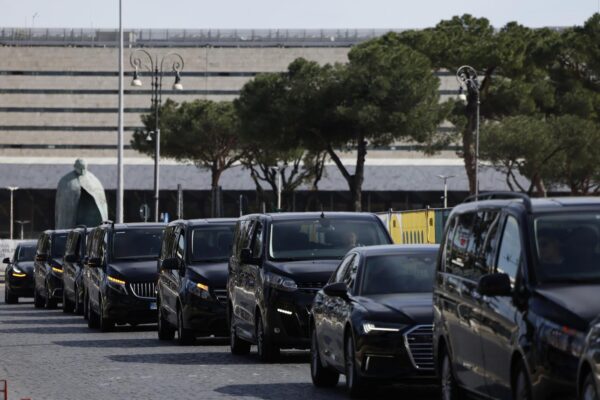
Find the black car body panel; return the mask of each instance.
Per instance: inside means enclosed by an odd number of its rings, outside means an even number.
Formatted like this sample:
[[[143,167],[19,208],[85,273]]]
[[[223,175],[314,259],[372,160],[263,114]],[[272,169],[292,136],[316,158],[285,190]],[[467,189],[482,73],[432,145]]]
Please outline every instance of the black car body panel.
[[[418,255],[430,258],[429,280],[433,281],[433,269],[439,245],[400,246],[392,245],[358,248],[349,252],[330,279],[329,284],[345,282],[348,286],[348,299],[327,295],[324,290],[320,290],[315,297],[311,313],[311,324],[316,334],[320,359],[324,365],[341,373],[345,373],[345,340],[354,340],[355,360],[360,375],[371,380],[386,383],[402,382],[407,383],[415,382],[430,383],[434,381],[435,373],[433,366],[432,341],[432,326],[433,316],[431,292],[367,294],[361,292],[365,276],[363,272],[368,257],[405,255],[409,256]],[[363,325],[373,323],[374,331],[366,332]]]
[[[182,328],[190,332],[191,336],[227,336],[226,306],[227,302],[226,286],[227,278],[227,261],[231,253],[233,232],[237,219],[216,219],[178,220],[170,223],[165,232],[161,254],[158,263],[159,271],[158,288],[158,306],[165,321],[175,329],[182,323]],[[165,259],[177,260],[179,268],[173,270],[161,268]]]
[[[44,299],[52,301],[62,301],[63,279],[63,258],[68,230],[48,230],[41,235],[38,241],[36,255],[36,259],[34,263],[34,290]]]
[[[88,229],[84,227],[79,227],[74,229],[68,234],[65,255],[63,262],[63,287],[65,298],[73,304],[78,306],[76,307],[79,311],[79,305],[83,303],[84,297],[83,273],[86,260],[87,235]],[[74,261],[67,260],[69,255],[75,257]]]
[[[363,224],[366,229],[354,234],[364,240],[367,232],[371,234],[368,244],[392,244],[391,238],[382,223],[375,215],[366,213],[333,213],[302,213],[256,214],[242,217],[236,228],[236,235],[234,239],[234,251],[229,263],[229,276],[227,288],[229,297],[229,313],[238,336],[247,342],[256,343],[258,321],[261,320],[270,343],[278,348],[297,348],[302,349],[310,347],[309,330],[309,314],[315,295],[326,283],[347,250],[338,255],[319,256],[320,250],[328,248],[327,230],[336,224]],[[293,257],[280,259],[273,257],[273,240],[288,239],[290,248],[289,254],[296,252],[301,259],[297,260]],[[307,232],[290,230],[280,237],[273,233],[274,227],[292,223],[299,224],[307,224]],[[311,224],[322,224],[324,232],[310,231]],[[244,262],[242,254],[252,252],[253,259]],[[314,247],[313,255],[301,253],[310,246]],[[347,233],[343,230],[336,233],[340,236]],[[339,245],[331,239],[332,247]],[[357,243],[349,247],[361,245]]]
[[[542,199],[523,200],[520,194],[518,199],[497,199],[466,203],[456,207],[450,215],[442,241],[434,292],[434,351],[437,368],[441,366],[441,354],[448,353],[456,380],[463,389],[492,398],[510,398],[514,389],[516,373],[524,370],[530,383],[531,396],[534,400],[572,397],[576,390],[576,374],[584,338],[590,322],[600,311],[600,306],[593,299],[598,291],[597,278],[591,279],[571,277],[569,272],[583,269],[577,265],[566,266],[570,243],[569,235],[575,236],[588,225],[596,229],[595,218],[585,217],[586,213],[600,214],[600,201],[594,198]],[[479,283],[495,274],[509,275],[511,287],[502,295],[487,295],[480,292]],[[552,256],[558,250],[564,254],[560,257]],[[545,242],[551,243],[550,250],[545,248]],[[563,230],[568,236],[560,236]]]
[[[156,263],[159,253],[161,240],[165,225],[161,223],[138,223],[118,224],[106,223],[90,231],[88,241],[90,241],[88,259],[88,264],[85,268],[84,277],[85,296],[90,312],[118,324],[137,324],[154,323],[156,319],[156,292],[155,288],[157,276]],[[138,240],[134,243],[143,251],[147,253],[142,256],[133,256],[126,258],[117,258],[115,252],[117,245],[115,235],[121,234],[144,234],[148,238]],[[99,261],[101,265],[95,266],[88,265],[95,260]],[[147,242],[152,238],[152,243]]]
[[[12,259],[9,259],[5,271],[5,289],[9,294],[15,298],[24,297],[32,297],[34,284],[34,264],[35,250],[37,245],[37,241],[27,241],[17,244]]]
[[[591,386],[595,386],[595,392],[596,396],[600,393],[600,317],[594,320],[590,325],[590,328],[587,334],[580,362],[578,368],[577,386],[580,399],[586,399],[585,395],[589,392],[593,393],[594,390],[587,387],[588,379],[591,380]]]

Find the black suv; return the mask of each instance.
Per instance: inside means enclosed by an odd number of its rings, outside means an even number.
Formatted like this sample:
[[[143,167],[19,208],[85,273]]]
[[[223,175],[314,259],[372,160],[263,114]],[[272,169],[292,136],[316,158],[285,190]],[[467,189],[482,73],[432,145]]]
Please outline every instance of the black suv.
[[[38,240],[34,265],[34,307],[39,308],[43,307],[50,308],[56,308],[58,302],[62,300],[63,278],[63,260],[68,230],[48,230],[43,232]]]
[[[17,304],[19,297],[33,297],[33,266],[37,243],[36,241],[26,241],[18,243],[12,259],[6,257],[3,261],[7,266],[5,272],[5,304]]]
[[[65,313],[74,312],[77,314],[83,314],[83,268],[86,261],[86,248],[87,228],[82,226],[74,229],[68,234],[63,265],[63,291],[62,308]]]
[[[88,327],[93,328],[99,327],[103,331],[109,331],[117,324],[129,323],[133,325],[144,323],[154,323],[156,319],[156,299],[155,286],[157,278],[156,262],[160,252],[161,242],[165,225],[156,223],[115,224],[108,222],[92,230],[88,235],[89,247],[88,260],[84,275],[85,297],[88,303],[87,307]]]
[[[306,348],[310,347],[309,330],[309,313],[314,296],[326,283],[344,255],[353,247],[392,243],[391,238],[379,218],[372,214],[362,213],[291,213],[247,215],[241,218],[236,227],[232,256],[230,260],[228,285],[231,352],[235,354],[248,354],[251,343],[257,343],[260,360],[269,361],[277,356],[280,348]]]
[[[162,340],[172,340],[177,330],[179,344],[191,344],[197,336],[228,336],[226,313],[227,298],[226,294],[227,264],[232,252],[233,233],[237,219],[202,219],[185,221],[181,220],[170,223],[165,232],[159,264],[159,275],[157,291],[158,317],[158,337]]]
[[[600,311],[600,302],[596,301],[600,288],[600,198],[577,198],[531,199],[522,194],[490,193],[468,201],[453,210],[446,227],[439,258],[434,293],[434,351],[445,399],[459,398],[465,391],[493,398],[536,399],[566,398],[575,394],[578,365],[589,324]]]

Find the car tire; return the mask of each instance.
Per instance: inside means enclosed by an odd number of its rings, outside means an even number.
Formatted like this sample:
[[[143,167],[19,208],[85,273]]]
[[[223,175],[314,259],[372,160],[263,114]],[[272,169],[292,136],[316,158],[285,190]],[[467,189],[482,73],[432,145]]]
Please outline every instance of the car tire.
[[[265,331],[264,324],[262,319],[263,318],[259,316],[257,320],[256,337],[257,343],[257,347],[259,359],[263,362],[272,362],[276,360],[280,354],[280,349],[272,343],[270,336]]]
[[[72,313],[74,308],[74,306],[72,302],[67,298],[66,292],[63,288],[62,303],[62,309],[63,313]]]
[[[250,353],[251,347],[251,343],[244,340],[238,337],[237,332],[234,321],[233,313],[230,311],[230,350],[231,354],[236,355],[246,355]]]
[[[515,373],[513,393],[513,400],[532,400],[532,391],[529,377],[524,365],[521,361],[517,367]]]
[[[594,379],[593,375],[590,371],[587,375],[584,380],[583,385],[581,389],[581,393],[580,400],[600,400]]]
[[[4,296],[5,304],[17,304],[19,298],[11,293],[11,291],[8,285],[6,285],[5,288]]]
[[[324,365],[321,360],[317,340],[316,329],[313,329],[311,336],[311,378],[314,386],[319,387],[333,387],[337,385],[339,381],[340,374]]]
[[[88,307],[87,305],[88,311],[88,327],[92,329],[95,329],[99,327],[99,318],[98,314],[94,311],[92,305],[91,306],[91,301],[88,297]]]
[[[34,286],[34,307],[40,309],[44,307],[45,302],[42,296],[41,297],[38,291],[36,286],[35,288]]]
[[[114,320],[109,317],[105,314],[104,303],[101,299],[99,305],[99,327],[102,332],[109,332],[115,329],[115,324]]]
[[[184,327],[183,314],[181,307],[178,307],[177,314],[177,341],[179,345],[187,346],[194,344],[195,338],[193,331]]]
[[[164,317],[160,302],[159,302],[157,307],[158,311],[157,312],[158,334],[158,339],[164,341],[173,340],[175,335],[175,330]]]
[[[56,309],[57,307],[57,301],[54,299],[53,299],[49,289],[46,284],[45,289],[45,295],[46,293],[45,303],[44,305],[46,309]]]
[[[455,378],[454,372],[452,367],[452,363],[449,355],[447,351],[443,350],[441,354],[442,361],[440,371],[440,380],[441,398],[444,400],[462,400],[464,396]]]
[[[368,387],[366,380],[359,374],[358,366],[356,364],[356,358],[354,341],[352,335],[348,334],[346,338],[344,347],[345,363],[346,387],[351,398],[361,398],[366,395]]]

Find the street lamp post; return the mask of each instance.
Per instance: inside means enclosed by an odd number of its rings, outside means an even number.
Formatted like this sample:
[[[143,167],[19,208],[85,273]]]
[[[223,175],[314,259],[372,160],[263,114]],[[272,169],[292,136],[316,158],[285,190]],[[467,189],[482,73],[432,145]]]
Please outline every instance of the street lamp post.
[[[175,74],[175,81],[172,87],[173,90],[178,91],[183,90],[180,74],[184,66],[184,60],[180,54],[172,52],[166,54],[159,60],[157,54],[153,57],[150,53],[143,49],[137,49],[130,54],[130,63],[134,69],[134,76],[130,86],[142,87],[142,82],[140,78],[140,70],[145,69],[151,73],[151,105],[154,112],[155,122],[154,139],[155,143],[154,182],[154,193],[155,207],[154,214],[156,223],[159,221],[159,173],[160,151],[160,126],[159,122],[162,93],[162,80],[164,73],[165,60],[172,59],[171,69]]]
[[[15,222],[20,225],[20,239],[23,240],[24,238],[24,225],[29,223],[32,221],[26,220],[16,220]]]
[[[9,228],[10,233],[10,237],[11,241],[13,239],[14,229],[14,191],[18,190],[19,188],[15,186],[8,186],[7,188],[10,192],[10,230]]]
[[[475,198],[478,199],[479,187],[479,140],[480,118],[480,88],[477,76],[477,72],[473,67],[466,65],[459,67],[456,73],[456,77],[459,84],[459,100],[467,102],[470,96],[475,96],[476,102],[476,143],[475,166]]]
[[[456,177],[453,175],[438,175],[438,178],[442,179],[444,184],[444,208],[448,208],[447,197],[448,199],[447,192],[447,181],[450,179]]]

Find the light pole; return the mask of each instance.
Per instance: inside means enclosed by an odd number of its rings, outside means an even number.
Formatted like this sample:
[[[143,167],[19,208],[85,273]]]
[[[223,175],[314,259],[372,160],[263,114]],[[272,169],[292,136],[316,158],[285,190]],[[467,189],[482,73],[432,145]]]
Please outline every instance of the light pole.
[[[453,175],[438,175],[438,178],[442,179],[444,184],[444,208],[448,208],[447,201],[447,181],[450,179],[456,177]]]
[[[13,239],[14,227],[14,191],[20,189],[16,186],[8,186],[7,188],[10,192],[10,237],[11,241]]]
[[[475,166],[475,198],[478,199],[479,187],[479,137],[480,115],[480,88],[476,71],[473,67],[466,65],[459,67],[456,73],[456,77],[459,84],[459,99],[464,102],[467,102],[471,96],[474,96],[476,101],[476,143]]]
[[[117,147],[117,170],[116,217],[117,223],[123,223],[124,217],[123,207],[124,203],[124,182],[123,151],[124,119],[124,98],[123,77],[124,73],[123,58],[123,37],[122,14],[122,0],[119,0],[119,41],[118,64],[119,73],[118,80],[118,118]]]
[[[23,240],[24,238],[24,225],[29,223],[32,221],[26,220],[16,220],[15,222],[20,225],[20,239]]]
[[[160,151],[160,126],[159,122],[162,93],[162,82],[165,60],[171,58],[173,62],[171,68],[175,75],[175,81],[172,87],[173,90],[178,91],[183,90],[180,74],[184,66],[184,61],[181,55],[173,52],[165,54],[159,61],[158,55],[153,56],[144,49],[137,49],[130,54],[130,63],[134,69],[134,76],[130,86],[142,87],[142,82],[140,78],[140,70],[145,69],[151,73],[151,105],[154,112],[155,122],[154,139],[155,143],[154,184],[154,193],[155,207],[154,214],[156,223],[159,221],[159,173]]]

